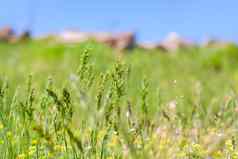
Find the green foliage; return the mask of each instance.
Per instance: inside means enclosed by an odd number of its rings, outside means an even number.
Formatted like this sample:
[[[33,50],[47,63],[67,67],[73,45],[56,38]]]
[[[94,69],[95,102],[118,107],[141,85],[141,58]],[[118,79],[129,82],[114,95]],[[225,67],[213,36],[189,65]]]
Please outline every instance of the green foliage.
[[[238,49],[234,44],[224,48],[213,50],[203,48],[186,50],[173,54],[165,54],[161,52],[135,49],[132,54],[124,55],[120,57],[111,49],[92,42],[72,45],[59,44],[47,39],[47,41],[32,41],[25,43],[12,45],[0,44],[0,146],[0,158],[19,159],[39,159],[48,158],[72,159],[94,158],[107,159],[132,158],[195,159],[210,158],[215,159],[238,158],[237,120],[238,115],[237,98],[237,84]]]
[[[209,51],[206,56],[207,56],[204,60],[204,65],[208,67],[215,68],[213,69],[219,70],[223,68],[228,65],[228,66],[230,65],[234,66],[238,61],[238,47],[236,45],[232,44],[229,45],[223,48],[212,50],[209,54]]]

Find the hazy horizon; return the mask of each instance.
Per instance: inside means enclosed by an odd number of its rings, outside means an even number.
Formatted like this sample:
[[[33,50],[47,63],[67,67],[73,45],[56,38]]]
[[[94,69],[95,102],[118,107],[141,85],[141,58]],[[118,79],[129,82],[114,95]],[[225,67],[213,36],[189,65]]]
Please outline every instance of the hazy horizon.
[[[164,0],[154,1],[156,0],[147,1],[143,0],[139,2],[134,0],[128,2],[124,0],[114,2],[107,0],[100,1],[100,3],[92,0],[86,1],[68,0],[70,1],[56,0],[47,1],[45,0],[38,1],[30,0],[23,0],[20,2],[16,0],[11,0],[3,2],[0,8],[0,14],[1,18],[0,23],[0,27],[7,25],[11,26],[19,32],[30,27],[32,30],[34,35],[38,35],[55,32],[58,32],[68,28],[72,28],[79,29],[83,31],[108,31],[112,32],[121,31],[133,31],[137,33],[139,41],[158,41],[162,39],[170,32],[176,32],[182,36],[196,41],[200,41],[208,37],[213,37],[226,40],[238,41],[238,22],[235,20],[236,16],[238,1],[232,0],[218,2],[214,0],[207,1],[205,0],[195,1],[181,0],[183,1],[173,0]]]

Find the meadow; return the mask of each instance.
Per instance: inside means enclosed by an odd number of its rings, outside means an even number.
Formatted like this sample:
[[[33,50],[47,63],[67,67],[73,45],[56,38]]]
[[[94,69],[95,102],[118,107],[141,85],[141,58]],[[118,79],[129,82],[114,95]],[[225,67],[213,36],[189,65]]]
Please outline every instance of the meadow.
[[[172,53],[167,53],[157,50],[150,51],[137,48],[122,54],[103,45],[92,42],[88,42],[80,44],[60,44],[50,40],[35,40],[23,43],[11,44],[0,43],[0,158],[5,159],[114,159],[218,159],[238,159],[238,138],[237,133],[238,127],[237,123],[238,115],[238,46],[232,45],[222,48],[213,48],[197,47],[179,50]]]

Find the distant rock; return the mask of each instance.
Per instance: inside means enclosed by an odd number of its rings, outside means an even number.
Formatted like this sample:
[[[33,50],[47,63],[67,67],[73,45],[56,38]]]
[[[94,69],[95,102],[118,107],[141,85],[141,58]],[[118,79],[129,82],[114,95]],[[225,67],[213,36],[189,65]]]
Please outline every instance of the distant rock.
[[[59,39],[60,42],[69,43],[79,43],[87,41],[91,39],[91,40],[95,40],[96,42],[104,44],[116,49],[121,50],[130,49],[134,47],[135,42],[136,38],[135,39],[135,34],[131,32],[124,32],[115,34],[107,32],[89,32],[71,31],[64,31],[58,35]]]
[[[209,38],[205,40],[204,39],[204,43],[203,41],[201,47],[212,48],[223,48],[230,45],[231,44],[233,44],[233,42],[229,41],[225,41],[214,38]]]
[[[112,33],[104,32],[98,32],[94,33],[91,33],[90,38],[98,42],[99,43],[105,44],[109,46],[114,48],[115,46],[116,48],[116,40],[113,34]]]
[[[17,39],[18,41],[23,42],[27,41],[27,40],[31,39],[31,32],[29,31],[25,31],[21,33]]]
[[[78,43],[83,42],[89,40],[90,36],[90,34],[84,32],[70,31],[65,31],[61,33],[57,36],[59,37],[59,41],[66,43]]]
[[[14,28],[8,27],[4,27],[0,29],[0,42],[14,43],[18,42],[22,42],[30,39],[31,38],[31,34],[30,31],[26,31],[22,32],[19,36],[17,36],[13,29]]]
[[[172,52],[173,52],[179,49],[194,46],[194,44],[190,41],[186,39],[183,38],[176,33],[174,32],[170,32],[172,33],[169,33],[167,37],[160,43],[160,47],[167,51]]]
[[[163,51],[167,51],[159,44],[161,43],[156,42],[158,43],[154,42],[147,42],[143,43],[139,43],[138,46],[138,47],[146,50],[153,50],[158,49]]]
[[[114,37],[116,45],[115,48],[121,50],[130,49],[134,48],[136,42],[136,38],[135,33],[129,32],[123,32],[125,33],[120,33],[118,34]]]
[[[6,26],[8,27],[4,27],[0,29],[0,42],[10,42],[14,40],[15,38],[15,34],[14,30],[10,27]]]
[[[177,51],[178,49],[185,48],[189,47],[194,46],[194,45],[195,44],[190,41],[180,37],[177,33],[173,32],[171,33],[169,33],[167,37],[163,40],[160,42],[139,43],[138,46],[143,49],[150,50],[158,49],[162,51],[171,52]]]

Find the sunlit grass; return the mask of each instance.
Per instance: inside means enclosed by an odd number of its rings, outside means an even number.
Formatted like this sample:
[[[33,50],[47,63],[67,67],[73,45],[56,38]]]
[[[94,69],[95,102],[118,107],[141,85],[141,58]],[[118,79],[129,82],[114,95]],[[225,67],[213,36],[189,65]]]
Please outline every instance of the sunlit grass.
[[[0,45],[0,153],[0,158],[19,159],[77,158],[116,159],[123,158],[196,159],[213,158],[211,159],[238,158],[237,131],[238,103],[237,99],[238,55],[237,49],[234,45],[223,49],[214,50],[202,48],[192,48],[188,50],[181,50],[177,53],[166,54],[157,50],[151,51],[136,49],[124,55],[119,55],[109,48],[91,42],[78,45],[66,45],[49,42],[34,41],[29,43],[12,45],[4,44]]]

